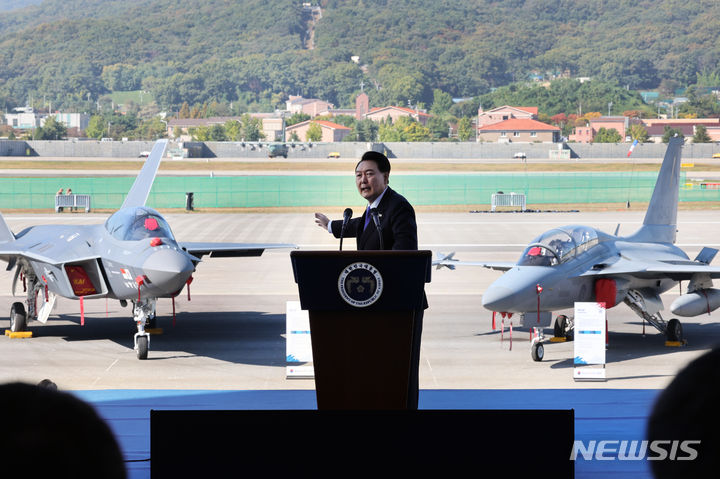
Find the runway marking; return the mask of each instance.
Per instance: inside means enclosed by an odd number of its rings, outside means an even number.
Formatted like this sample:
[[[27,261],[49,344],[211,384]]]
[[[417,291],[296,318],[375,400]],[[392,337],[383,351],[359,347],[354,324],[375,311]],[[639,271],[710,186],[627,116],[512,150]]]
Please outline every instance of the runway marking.
[[[107,372],[109,372],[112,367],[119,361],[119,358],[116,358],[111,365],[106,368],[103,374],[99,376],[93,381],[92,386],[96,386],[95,385]]]

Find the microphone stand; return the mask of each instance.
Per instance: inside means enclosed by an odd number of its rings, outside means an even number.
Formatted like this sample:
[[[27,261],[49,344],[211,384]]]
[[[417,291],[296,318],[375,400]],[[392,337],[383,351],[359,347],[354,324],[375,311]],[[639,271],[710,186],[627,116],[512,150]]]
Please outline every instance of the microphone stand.
[[[341,228],[340,236],[339,251],[342,251],[343,238],[347,225],[348,222],[352,216],[352,209],[348,208],[346,208],[343,214],[343,222]]]
[[[381,225],[380,227],[380,222],[377,209],[373,207],[370,211],[370,213],[372,217],[379,235],[380,250],[384,249],[382,230]]]

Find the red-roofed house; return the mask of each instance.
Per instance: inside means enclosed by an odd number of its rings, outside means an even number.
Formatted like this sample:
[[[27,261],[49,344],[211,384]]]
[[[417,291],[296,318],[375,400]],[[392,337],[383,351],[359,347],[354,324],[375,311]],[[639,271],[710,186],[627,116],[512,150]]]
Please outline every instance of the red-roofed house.
[[[505,105],[486,111],[483,110],[481,105],[478,111],[478,119],[477,124],[478,128],[500,122],[512,119],[526,119],[537,120],[538,111],[538,107],[517,107]]]
[[[380,122],[390,117],[394,124],[400,117],[409,116],[423,125],[425,125],[430,116],[430,115],[422,111],[405,107],[391,106],[379,108],[372,108],[369,112],[365,114],[365,118]]]
[[[560,141],[560,128],[555,126],[546,124],[532,119],[509,119],[507,120],[495,123],[478,128],[478,141],[506,143],[514,142],[538,142],[547,143]]]
[[[322,131],[322,135],[321,142],[340,142],[350,133],[351,129],[342,125],[323,120],[309,120],[289,126],[285,128],[286,141],[289,141],[294,131],[301,141],[307,141],[307,133],[312,123],[314,123],[320,126]]]
[[[712,142],[720,141],[720,118],[697,118],[695,119],[643,119],[642,121],[646,128],[650,137],[649,141],[657,142],[661,142],[664,131],[664,126],[668,126],[682,131],[688,141],[692,141],[692,136],[695,134],[697,126],[702,125],[706,127],[706,131]],[[687,128],[689,124],[692,128]]]

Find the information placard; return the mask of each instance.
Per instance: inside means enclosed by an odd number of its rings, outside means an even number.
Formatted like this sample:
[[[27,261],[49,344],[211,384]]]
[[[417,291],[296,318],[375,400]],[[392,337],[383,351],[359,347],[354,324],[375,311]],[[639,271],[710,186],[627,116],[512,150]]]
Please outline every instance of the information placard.
[[[287,301],[286,306],[286,362],[288,363],[286,367],[286,378],[313,378],[314,374],[312,350],[308,311],[301,309],[300,301]]]
[[[605,303],[589,302],[577,302],[574,308],[574,322],[575,326],[574,341],[574,366],[573,377],[577,380],[605,380],[606,346],[606,312]]]

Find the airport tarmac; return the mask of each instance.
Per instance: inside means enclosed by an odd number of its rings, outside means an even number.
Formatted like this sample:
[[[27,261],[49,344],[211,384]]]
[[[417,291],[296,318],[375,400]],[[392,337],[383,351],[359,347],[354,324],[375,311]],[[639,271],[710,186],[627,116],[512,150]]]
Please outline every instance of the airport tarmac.
[[[149,359],[139,362],[131,346],[135,328],[128,309],[122,309],[117,301],[89,300],[85,302],[85,326],[80,326],[79,302],[60,298],[48,324],[30,323],[31,339],[0,338],[0,382],[19,380],[35,383],[47,377],[68,390],[136,389],[298,390],[315,388],[313,379],[286,379],[285,311],[287,302],[298,300],[288,251],[270,251],[258,258],[206,258],[198,267],[189,291],[176,298],[176,322],[173,326],[171,300],[158,301],[159,326],[165,331],[151,338]],[[430,307],[425,313],[420,372],[420,389],[524,389],[585,388],[660,389],[667,385],[682,366],[720,342],[720,324],[713,315],[682,319],[687,346],[665,347],[664,336],[638,318],[623,304],[608,310],[609,333],[605,382],[577,383],[572,379],[573,342],[546,345],[544,362],[535,362],[530,358],[529,331],[515,326],[511,338],[507,322],[504,333],[492,329],[490,312],[481,307],[481,292],[502,273],[473,266],[435,270],[426,290]],[[453,251],[460,260],[516,260],[527,243],[547,229],[568,224],[587,224],[612,233],[619,223],[620,234],[630,234],[641,224],[644,211],[615,211],[536,213],[418,213],[420,248],[445,253]],[[312,213],[180,213],[166,214],[178,241],[293,242],[301,249],[336,250],[339,242],[314,224]],[[720,221],[712,211],[680,211],[677,243],[693,259],[703,246],[720,248]],[[54,214],[4,214],[14,233],[34,224],[82,224],[103,222],[108,215],[76,213]],[[0,273],[0,309],[8,312],[14,300],[10,294],[13,272]],[[667,307],[678,293],[677,288],[662,296]],[[339,220],[343,209],[322,211]],[[0,320],[0,330],[9,327],[6,314]],[[345,240],[345,249],[354,249],[354,240]],[[362,358],[348,368],[362,368]],[[372,354],[372,345],[368,343],[367,354]]]

